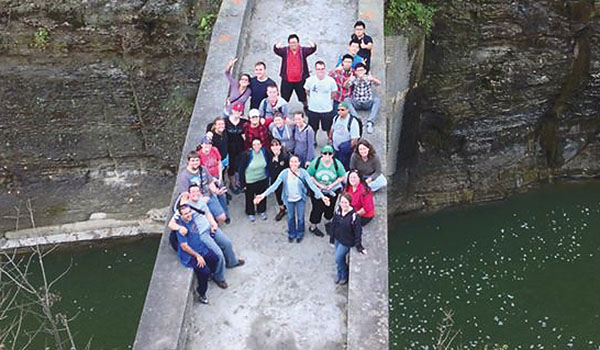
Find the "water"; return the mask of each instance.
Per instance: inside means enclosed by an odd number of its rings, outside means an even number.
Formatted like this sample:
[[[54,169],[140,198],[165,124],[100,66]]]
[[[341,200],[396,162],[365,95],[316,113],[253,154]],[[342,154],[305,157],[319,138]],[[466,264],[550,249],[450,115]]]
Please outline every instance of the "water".
[[[446,211],[427,217],[391,220],[389,233],[390,261],[390,341],[392,349],[432,349],[438,334],[436,327],[443,317],[442,310],[453,310],[454,330],[461,331],[454,343],[468,349],[534,349],[600,349],[600,228],[600,182],[580,184],[553,185],[503,202]]]
[[[44,259],[45,269],[50,279],[58,275],[68,267],[72,260],[72,266],[68,274],[56,284],[54,290],[62,298],[52,310],[71,316],[78,316],[68,324],[75,336],[78,348],[82,349],[91,338],[91,350],[129,349],[133,343],[151,275],[159,242],[159,237],[140,240],[116,243],[92,243],[87,245],[54,251]],[[44,343],[52,344],[50,338],[39,337],[31,349],[44,349]],[[38,276],[39,269],[34,270],[34,281]]]

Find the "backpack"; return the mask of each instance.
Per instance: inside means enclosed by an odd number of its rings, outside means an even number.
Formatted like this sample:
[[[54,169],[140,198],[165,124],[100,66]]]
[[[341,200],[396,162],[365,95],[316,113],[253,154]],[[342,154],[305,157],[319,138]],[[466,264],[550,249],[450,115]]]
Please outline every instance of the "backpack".
[[[315,166],[315,170],[318,169],[319,166],[321,161],[322,156],[319,156],[316,161]],[[335,171],[337,174],[338,170],[338,166],[337,161],[334,157],[333,159],[332,161],[333,161]]]
[[[349,133],[350,133],[352,124],[352,120],[356,120],[358,124],[359,130],[359,137],[362,137],[363,131],[363,127],[362,120],[356,116],[349,113],[350,117],[350,121],[347,124],[347,128]],[[333,120],[334,125],[335,123],[339,117],[337,114]]]

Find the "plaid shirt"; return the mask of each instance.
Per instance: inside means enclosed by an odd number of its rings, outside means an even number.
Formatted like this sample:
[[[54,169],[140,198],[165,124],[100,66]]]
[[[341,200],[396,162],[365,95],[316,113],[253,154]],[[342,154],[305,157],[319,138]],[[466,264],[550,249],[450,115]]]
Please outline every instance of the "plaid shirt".
[[[360,102],[367,102],[373,100],[373,95],[372,88],[373,84],[366,75],[361,79],[357,78],[352,82],[353,90],[352,96],[353,100]]]
[[[268,127],[268,123],[261,124],[257,127],[251,127],[251,123],[247,123],[242,127],[244,128],[245,142],[245,149],[248,150],[251,148],[252,140],[255,138],[259,138],[261,141],[263,146],[266,147],[270,146],[271,136]]]
[[[329,74],[335,81],[339,90],[335,94],[334,99],[339,102],[343,101],[347,98],[351,96],[352,90],[352,86],[345,86],[346,81],[354,74],[352,70],[346,72],[342,69],[340,70],[332,70]]]

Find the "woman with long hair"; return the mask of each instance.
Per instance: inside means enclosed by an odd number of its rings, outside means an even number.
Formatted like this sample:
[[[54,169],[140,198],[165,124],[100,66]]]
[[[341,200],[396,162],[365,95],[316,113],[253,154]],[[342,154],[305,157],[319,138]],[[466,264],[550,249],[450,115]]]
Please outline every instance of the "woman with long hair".
[[[301,242],[304,236],[305,226],[304,220],[306,199],[308,194],[308,187],[312,190],[316,198],[322,200],[327,205],[331,204],[328,199],[312,181],[306,170],[300,167],[300,158],[296,155],[291,155],[289,163],[289,168],[282,170],[274,183],[262,193],[256,196],[254,202],[257,204],[261,203],[264,198],[281,186],[283,187],[282,197],[288,212],[288,239],[291,244],[295,239],[297,243]]]
[[[249,87],[251,78],[249,74],[244,73],[240,75],[239,80],[236,81],[231,72],[234,65],[237,61],[237,58],[232,58],[229,62],[225,70],[225,74],[230,84],[229,91],[224,110],[224,114],[227,118],[231,113],[232,105],[238,104],[243,107],[248,99],[251,95],[251,90]]]
[[[279,139],[272,139],[270,146],[271,160],[268,165],[270,184],[273,184],[276,180],[278,176],[284,169],[289,167],[289,162],[290,156],[285,147],[284,147]],[[280,221],[286,213],[286,208],[282,198],[282,194],[283,188],[280,186],[275,192],[277,201],[279,208],[275,218],[277,222]]]
[[[372,191],[375,192],[387,185],[387,181],[381,170],[381,162],[374,148],[371,143],[364,139],[360,139],[357,143],[357,146],[351,157],[350,164],[350,169],[356,169]]]
[[[351,197],[351,204],[354,209],[360,218],[360,222],[362,226],[366,225],[372,220],[375,215],[375,211],[373,193],[360,176],[357,170],[351,170],[348,174],[347,185],[343,193],[348,193]]]
[[[335,244],[335,260],[337,268],[337,275],[336,284],[345,285],[348,281],[348,272],[347,255],[352,247],[356,247],[357,251],[363,254],[368,254],[362,245],[362,227],[360,223],[360,219],[357,213],[353,208],[351,204],[352,198],[349,193],[345,193],[340,196],[339,204],[331,223],[331,230],[330,243]]]

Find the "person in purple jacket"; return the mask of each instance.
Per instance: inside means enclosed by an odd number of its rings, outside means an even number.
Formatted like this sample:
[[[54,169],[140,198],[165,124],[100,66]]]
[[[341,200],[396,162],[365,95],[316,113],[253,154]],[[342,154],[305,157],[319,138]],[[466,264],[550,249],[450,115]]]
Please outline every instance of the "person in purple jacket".
[[[233,105],[238,104],[243,106],[251,95],[251,90],[249,87],[251,78],[249,74],[244,73],[240,75],[240,77],[238,81],[235,80],[231,73],[233,66],[237,62],[237,58],[232,58],[229,62],[225,70],[225,74],[230,84],[228,95],[224,109],[224,114],[227,118],[231,114],[231,110]]]
[[[288,46],[284,46],[280,43],[274,45],[273,49],[274,53],[282,58],[282,62],[280,71],[280,75],[282,80],[281,85],[281,96],[289,103],[293,91],[295,91],[299,101],[306,107],[307,103],[306,93],[304,89],[305,80],[309,77],[309,70],[307,61],[307,57],[315,52],[317,48],[316,44],[309,42],[309,47],[301,47],[299,43],[299,36],[291,33],[288,37]]]

